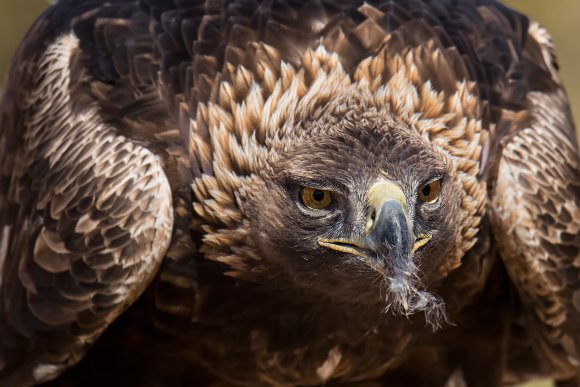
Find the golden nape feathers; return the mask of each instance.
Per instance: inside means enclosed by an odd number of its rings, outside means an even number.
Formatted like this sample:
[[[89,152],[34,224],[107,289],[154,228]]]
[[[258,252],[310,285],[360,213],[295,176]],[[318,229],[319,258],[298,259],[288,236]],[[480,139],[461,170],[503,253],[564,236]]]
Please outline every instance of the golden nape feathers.
[[[492,0],[340,1],[96,1],[60,0],[37,20],[18,50],[0,102],[0,384],[10,386],[37,384],[62,385],[283,385],[358,384],[431,386],[461,383],[471,386],[496,386],[542,376],[570,383],[577,379],[580,314],[580,206],[579,158],[574,128],[548,33],[528,18]]]

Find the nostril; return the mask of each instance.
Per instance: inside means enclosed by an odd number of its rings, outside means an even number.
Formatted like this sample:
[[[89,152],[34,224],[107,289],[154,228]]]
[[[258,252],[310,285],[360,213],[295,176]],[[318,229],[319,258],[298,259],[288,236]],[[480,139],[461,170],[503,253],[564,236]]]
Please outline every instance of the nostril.
[[[370,213],[367,219],[366,226],[366,232],[369,233],[375,223],[377,215],[376,210],[373,208]]]

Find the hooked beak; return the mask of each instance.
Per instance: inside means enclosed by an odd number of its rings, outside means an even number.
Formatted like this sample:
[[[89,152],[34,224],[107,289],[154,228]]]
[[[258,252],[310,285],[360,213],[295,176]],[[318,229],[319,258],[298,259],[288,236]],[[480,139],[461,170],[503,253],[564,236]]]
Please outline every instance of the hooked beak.
[[[320,239],[318,243],[322,246],[337,251],[352,254],[367,259],[381,252],[388,252],[387,256],[408,257],[429,242],[431,235],[421,234],[415,236],[411,230],[408,214],[408,208],[405,195],[399,186],[389,181],[383,181],[372,186],[369,192],[368,211],[364,235],[358,237],[346,239]]]

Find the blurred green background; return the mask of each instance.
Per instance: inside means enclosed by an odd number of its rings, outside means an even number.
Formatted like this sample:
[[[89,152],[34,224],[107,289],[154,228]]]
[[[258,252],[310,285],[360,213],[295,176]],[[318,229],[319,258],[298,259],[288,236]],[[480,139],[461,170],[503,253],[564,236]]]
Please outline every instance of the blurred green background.
[[[510,0],[505,3],[529,15],[538,21],[550,31],[554,39],[562,75],[570,97],[575,117],[580,117],[580,76],[576,75],[580,58],[580,0]],[[32,22],[48,5],[47,0],[0,0],[0,74],[4,74],[9,64],[11,57],[23,35]],[[525,387],[545,387],[553,385],[548,382],[530,384]]]

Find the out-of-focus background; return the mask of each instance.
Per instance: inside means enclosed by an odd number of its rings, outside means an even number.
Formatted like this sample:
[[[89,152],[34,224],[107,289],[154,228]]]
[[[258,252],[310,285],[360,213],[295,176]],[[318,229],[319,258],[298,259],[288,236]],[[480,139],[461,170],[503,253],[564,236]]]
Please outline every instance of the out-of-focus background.
[[[555,43],[562,76],[570,97],[575,117],[580,120],[580,77],[577,70],[580,66],[580,0],[558,0],[554,1],[542,0],[504,0],[505,3],[529,15],[538,21],[550,31]],[[16,48],[27,29],[33,21],[48,5],[48,0],[0,0],[0,75],[5,73]],[[549,382],[539,382],[526,385],[526,387],[547,387],[553,385]]]

